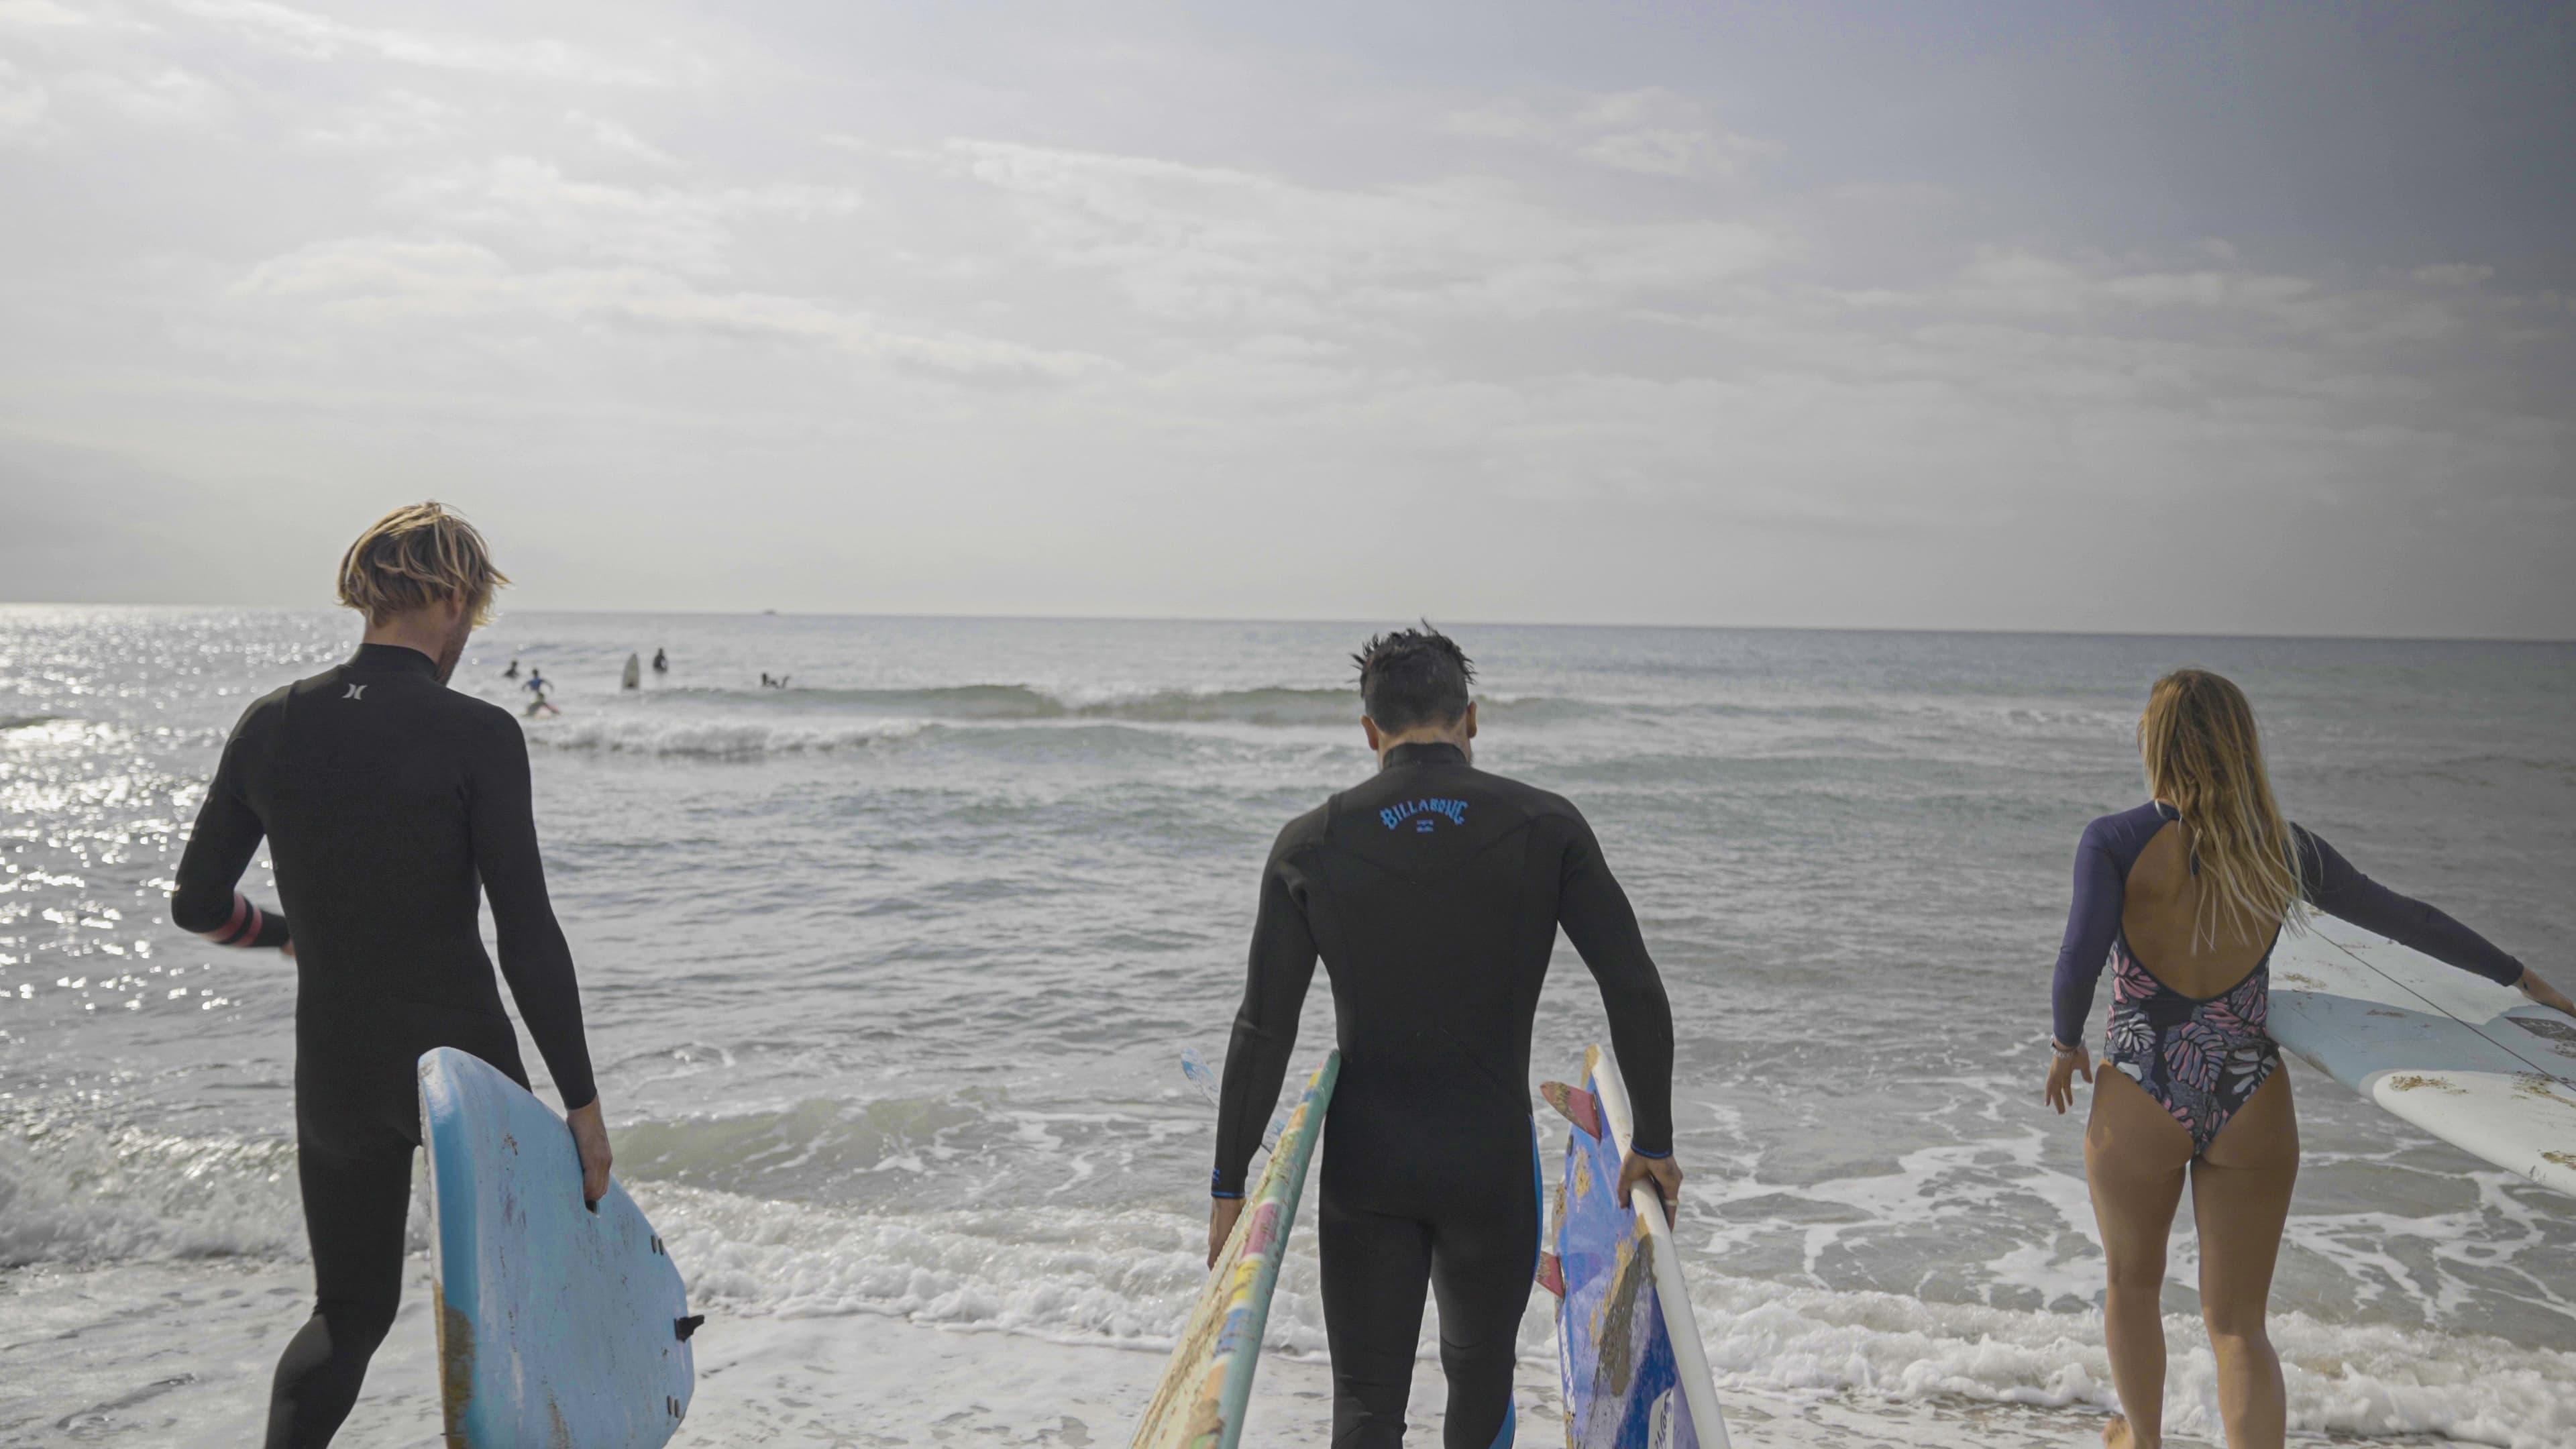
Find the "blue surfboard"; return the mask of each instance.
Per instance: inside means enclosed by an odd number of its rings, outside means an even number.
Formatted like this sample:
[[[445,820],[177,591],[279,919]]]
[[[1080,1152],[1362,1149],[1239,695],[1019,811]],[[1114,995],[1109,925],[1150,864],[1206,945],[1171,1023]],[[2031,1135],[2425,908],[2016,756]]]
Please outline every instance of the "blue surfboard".
[[[506,1449],[539,1445],[586,1449],[657,1449],[671,1438],[684,1417],[693,1391],[692,1331],[680,1274],[644,1215],[614,1181],[594,1211],[583,1202],[578,1152],[564,1119],[500,1071],[468,1053],[442,1046],[420,1057],[418,1075],[431,1204],[431,1250],[446,1440],[451,1449]]]
[[[1542,1095],[1573,1124],[1554,1212],[1553,1253],[1542,1255],[1539,1278],[1559,1298],[1556,1317],[1569,1449],[1728,1449],[1729,1439],[1681,1270],[1675,1239],[1651,1184],[1632,1195],[1633,1209],[1618,1206],[1615,1186],[1631,1126],[1628,1100],[1614,1061],[1595,1046],[1587,1050],[1584,1084],[1545,1083]]]

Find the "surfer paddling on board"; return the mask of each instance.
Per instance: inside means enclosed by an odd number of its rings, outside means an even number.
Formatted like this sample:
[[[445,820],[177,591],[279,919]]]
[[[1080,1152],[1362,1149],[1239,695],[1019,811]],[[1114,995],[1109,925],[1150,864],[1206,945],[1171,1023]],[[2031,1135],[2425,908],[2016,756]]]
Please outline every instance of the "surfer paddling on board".
[[[2569,998],[2467,927],[2360,874],[2324,839],[2284,819],[2272,797],[2251,706],[2233,683],[2210,672],[2186,668],[2156,682],[2138,728],[2151,802],[2090,823],[2077,850],[2074,902],[2055,969],[2053,1051],[2044,1097],[2062,1115],[2072,1103],[2075,1076],[2094,1084],[2086,1142],[2087,1175],[2107,1263],[2106,1346],[2122,1410],[2103,1433],[2112,1449],[2160,1446],[2166,1356],[2160,1307],[2170,1223],[2188,1181],[2199,1235],[2201,1308],[2218,1369],[2219,1402],[2229,1449],[2278,1449],[2286,1435],[2283,1372],[2265,1329],[2268,1295],[2300,1155],[2289,1077],[2266,1029],[2272,945],[2306,910],[2320,910],[2566,1011]],[[2106,1054],[2111,1070],[2095,1072],[2082,1042],[2097,983],[2107,961],[2114,975]]]
[[[1240,1216],[1247,1168],[1281,1089],[1314,966],[1320,955],[1330,978],[1342,1063],[1324,1134],[1318,1225],[1337,1449],[1400,1446],[1426,1287],[1437,1295],[1449,1449],[1486,1449],[1511,1442],[1516,1335],[1532,1288],[1541,1232],[1536,1144],[1527,1086],[1534,1014],[1560,924],[1596,978],[1634,1101],[1634,1139],[1616,1187],[1621,1204],[1647,1179],[1674,1203],[1682,1175],[1670,1156],[1673,1029],[1666,994],[1630,907],[1584,817],[1566,799],[1473,768],[1472,664],[1455,642],[1427,626],[1371,639],[1357,657],[1366,736],[1380,771],[1285,827],[1264,870],[1247,980],[1224,1068],[1209,1237],[1212,1263]]]
[[[445,686],[504,577],[473,527],[433,502],[390,513],[353,543],[340,566],[339,600],[367,618],[362,644],[345,664],[273,691],[249,707],[226,745],[179,866],[171,911],[176,924],[229,946],[283,948],[297,963],[295,1096],[299,1178],[318,1288],[312,1315],[286,1346],[275,1373],[266,1441],[270,1449],[327,1444],[352,1408],[371,1356],[394,1320],[402,1287],[413,1153],[421,1140],[415,1062],[433,1046],[459,1047],[525,1085],[528,1078],[479,933],[479,902],[490,900],[503,976],[566,1105],[583,1177],[562,1187],[594,1203],[607,1191],[612,1156],[592,1075],[572,959],[548,901],[532,814],[530,769],[522,729],[506,710]],[[284,913],[251,902],[236,887],[265,836]]]

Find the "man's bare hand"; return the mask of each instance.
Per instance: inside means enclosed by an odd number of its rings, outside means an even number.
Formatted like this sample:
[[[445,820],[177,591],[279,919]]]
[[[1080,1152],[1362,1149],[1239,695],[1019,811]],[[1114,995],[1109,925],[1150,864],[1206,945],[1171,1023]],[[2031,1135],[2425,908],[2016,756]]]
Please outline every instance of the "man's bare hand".
[[[1211,1198],[1207,1260],[1209,1267],[1213,1268],[1243,1211],[1244,1201],[1241,1197],[1229,1198]]]
[[[583,1176],[582,1186],[585,1203],[593,1207],[603,1198],[608,1188],[612,1163],[612,1152],[599,1100],[595,1096],[591,1102],[570,1112],[567,1117],[578,1152]]]
[[[1651,1183],[1661,1196],[1668,1225],[1677,1223],[1677,1208],[1683,1173],[1671,1156],[1660,1158],[1646,1157],[1632,1151],[1623,1155],[1616,1193],[1618,1204],[1623,1208],[1630,1208],[1632,1188],[1639,1183]]]

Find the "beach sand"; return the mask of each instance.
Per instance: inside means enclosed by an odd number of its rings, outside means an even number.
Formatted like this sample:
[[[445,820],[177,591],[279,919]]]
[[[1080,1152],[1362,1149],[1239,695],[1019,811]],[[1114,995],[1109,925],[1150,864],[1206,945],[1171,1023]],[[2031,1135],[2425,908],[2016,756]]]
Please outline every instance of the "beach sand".
[[[1123,1445],[1161,1370],[1160,1353],[921,1325],[885,1315],[731,1317],[719,1308],[698,1335],[698,1393],[674,1446]],[[0,1279],[9,1339],[0,1345],[0,1444],[239,1445],[258,1441],[273,1358],[299,1324],[307,1277],[298,1265],[145,1264],[83,1272],[21,1271]],[[1886,1445],[1983,1443],[2004,1449],[2089,1443],[2099,1431],[2101,1415],[1942,1399],[1885,1403],[1835,1396],[1802,1401],[1733,1393],[1724,1401],[1740,1443],[1822,1449]],[[426,1263],[416,1258],[403,1309],[339,1442],[390,1449],[438,1449],[441,1441]],[[1246,1446],[1320,1445],[1329,1441],[1330,1387],[1325,1364],[1273,1355],[1262,1364]],[[1559,1410],[1551,1364],[1524,1364],[1520,1387],[1523,1443],[1554,1444]],[[1436,1363],[1424,1362],[1414,1390],[1413,1441],[1437,1445],[1444,1385]]]

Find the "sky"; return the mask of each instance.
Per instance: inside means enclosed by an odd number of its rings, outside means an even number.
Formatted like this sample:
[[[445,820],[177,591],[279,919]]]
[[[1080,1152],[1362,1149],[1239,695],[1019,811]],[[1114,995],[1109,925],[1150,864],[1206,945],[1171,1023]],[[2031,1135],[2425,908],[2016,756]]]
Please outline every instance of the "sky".
[[[394,505],[434,496],[474,517],[517,582],[504,607],[836,611],[2576,638],[2576,4],[1987,4],[1061,3],[590,0],[0,0],[0,599],[321,605],[347,539]]]

